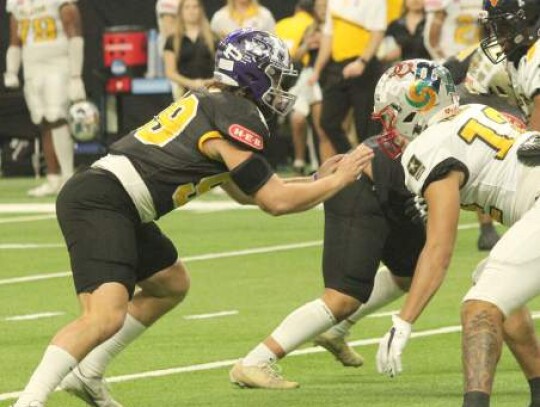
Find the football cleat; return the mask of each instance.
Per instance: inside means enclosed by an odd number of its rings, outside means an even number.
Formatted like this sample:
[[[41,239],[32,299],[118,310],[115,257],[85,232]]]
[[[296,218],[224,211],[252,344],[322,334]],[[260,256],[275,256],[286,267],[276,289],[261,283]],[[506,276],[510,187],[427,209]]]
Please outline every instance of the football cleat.
[[[342,363],[343,366],[350,367],[359,367],[363,365],[364,361],[363,357],[359,354],[351,347],[347,343],[343,337],[339,336],[333,336],[327,333],[323,333],[314,339],[314,344],[324,348],[334,355],[337,360]]]
[[[69,374],[64,378],[60,385],[61,389],[82,400],[91,406],[96,407],[122,407],[122,405],[113,399],[109,393],[106,383],[102,377],[85,377],[77,367]]]
[[[481,232],[477,242],[477,246],[479,251],[489,251],[493,248],[500,238],[500,237],[495,228],[493,227],[488,229]]]
[[[298,388],[300,383],[285,380],[281,374],[279,366],[274,363],[264,363],[254,366],[245,366],[242,364],[242,360],[239,360],[229,372],[230,382],[242,388],[252,388],[275,389],[282,390]]]

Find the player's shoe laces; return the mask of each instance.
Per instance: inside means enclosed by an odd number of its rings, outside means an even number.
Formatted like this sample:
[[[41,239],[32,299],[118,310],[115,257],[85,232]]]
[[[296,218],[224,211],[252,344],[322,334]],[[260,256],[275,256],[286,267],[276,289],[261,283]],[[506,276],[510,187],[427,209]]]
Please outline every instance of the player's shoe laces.
[[[96,407],[122,407],[122,405],[114,400],[109,393],[108,389],[105,382],[102,377],[85,377],[77,367],[69,374],[64,378],[60,385],[60,388],[84,401],[91,406]]]
[[[264,363],[254,366],[244,366],[240,359],[229,372],[230,381],[238,386],[242,388],[253,388],[276,389],[293,389],[299,387],[299,383],[285,380],[281,374],[279,366],[274,363]]]
[[[343,366],[359,367],[363,365],[364,361],[363,357],[359,354],[351,347],[347,343],[343,337],[337,336],[339,337],[333,336],[327,333],[323,333],[314,339],[314,344],[324,348],[334,355],[337,360],[343,364]]]

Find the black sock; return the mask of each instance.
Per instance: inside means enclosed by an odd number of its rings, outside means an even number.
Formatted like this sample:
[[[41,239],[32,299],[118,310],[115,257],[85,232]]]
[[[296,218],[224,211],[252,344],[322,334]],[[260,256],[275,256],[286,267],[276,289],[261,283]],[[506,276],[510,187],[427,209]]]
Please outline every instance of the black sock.
[[[486,393],[478,391],[471,391],[464,394],[463,407],[489,407],[490,403],[490,395]]]
[[[531,399],[531,407],[535,407],[540,406],[540,377],[536,377],[529,380],[528,381],[530,389]]]
[[[495,228],[493,223],[491,222],[488,223],[480,224],[480,229],[482,234],[485,233],[493,231],[495,231]]]

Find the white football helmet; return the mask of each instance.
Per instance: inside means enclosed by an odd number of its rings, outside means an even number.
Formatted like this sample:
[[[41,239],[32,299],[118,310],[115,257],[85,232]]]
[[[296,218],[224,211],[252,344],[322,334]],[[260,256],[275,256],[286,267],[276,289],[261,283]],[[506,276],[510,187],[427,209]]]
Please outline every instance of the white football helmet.
[[[451,74],[445,67],[432,61],[420,59],[414,59],[401,62],[388,69],[379,80],[375,92],[375,101],[373,119],[381,121],[383,128],[383,134],[378,138],[378,142],[384,152],[393,158],[397,158],[401,153],[401,147],[395,140],[397,135],[403,136],[410,140],[416,137],[427,127],[429,120],[439,112],[444,112],[448,114],[456,112],[459,106],[459,100]]]
[[[80,142],[86,142],[91,141],[97,138],[99,134],[100,127],[99,112],[95,104],[87,100],[84,101],[76,102],[69,108],[68,115],[68,121],[71,134],[75,141]]]

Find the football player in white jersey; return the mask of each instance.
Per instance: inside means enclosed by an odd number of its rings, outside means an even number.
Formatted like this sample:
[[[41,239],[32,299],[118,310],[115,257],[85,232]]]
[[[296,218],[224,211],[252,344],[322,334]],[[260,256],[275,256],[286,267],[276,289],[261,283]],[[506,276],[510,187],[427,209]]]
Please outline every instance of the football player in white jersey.
[[[480,20],[486,28],[486,36],[481,43],[481,47],[485,54],[494,65],[505,61],[504,66],[508,72],[514,93],[511,97],[515,100],[529,121],[529,128],[540,131],[540,42],[539,38],[540,18],[540,3],[536,0],[504,0],[494,1],[486,0],[484,6],[484,13]]]
[[[424,33],[425,46],[431,55],[433,59],[438,60],[446,59],[473,45],[478,43],[480,39],[480,26],[478,23],[478,17],[482,10],[482,0],[425,0],[426,22]]]
[[[405,146],[401,160],[405,173],[406,186],[412,192],[425,198],[428,208],[426,243],[419,258],[409,294],[399,314],[393,316],[393,326],[381,341],[377,355],[378,371],[394,376],[402,371],[401,357],[414,323],[442,283],[451,259],[457,232],[460,207],[473,210],[479,208],[510,228],[493,249],[487,259],[475,272],[475,284],[466,296],[463,305],[463,358],[466,383],[463,407],[488,407],[495,368],[501,351],[503,337],[521,366],[531,386],[531,407],[540,407],[540,349],[529,312],[525,307],[526,302],[540,292],[540,250],[540,203],[536,201],[540,194],[540,133],[524,131],[493,108],[477,104],[459,106],[453,81],[448,71],[434,62],[425,60],[411,60],[403,62],[388,70],[379,81],[375,95],[375,116],[381,120],[385,130],[380,140],[394,156]]]
[[[10,44],[6,56],[6,71],[4,75],[4,81],[7,88],[15,88],[19,86],[18,73],[22,63],[24,67],[24,90],[26,102],[30,112],[32,121],[41,128],[44,153],[47,167],[47,182],[27,192],[31,196],[43,196],[56,194],[65,180],[73,174],[73,146],[66,120],[69,101],[85,100],[85,90],[81,77],[83,65],[83,43],[80,14],[75,0],[7,0],[6,10],[10,15]]]

